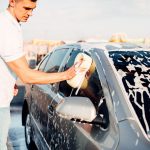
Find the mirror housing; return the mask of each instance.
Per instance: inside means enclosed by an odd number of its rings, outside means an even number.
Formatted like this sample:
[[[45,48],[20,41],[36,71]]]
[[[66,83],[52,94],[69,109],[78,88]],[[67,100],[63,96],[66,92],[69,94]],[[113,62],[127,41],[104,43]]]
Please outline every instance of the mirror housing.
[[[69,120],[72,119],[78,119],[82,121],[83,120],[88,122],[92,122],[96,117],[96,111],[95,107],[89,98],[85,97],[66,97],[65,99],[60,102],[62,103],[59,103],[56,107],[56,113],[61,117]]]

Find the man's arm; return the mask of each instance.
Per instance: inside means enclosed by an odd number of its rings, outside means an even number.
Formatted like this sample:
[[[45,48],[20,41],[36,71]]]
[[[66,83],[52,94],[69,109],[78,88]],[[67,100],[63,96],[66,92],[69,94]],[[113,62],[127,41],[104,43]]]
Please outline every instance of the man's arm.
[[[30,69],[27,62],[26,58],[24,56],[20,58],[10,62],[7,62],[7,64],[16,74],[24,83],[33,84],[42,84],[53,83],[61,81],[70,79],[74,77],[76,73],[75,70],[75,66],[72,66],[71,68],[64,72],[56,73],[47,73],[35,70]]]

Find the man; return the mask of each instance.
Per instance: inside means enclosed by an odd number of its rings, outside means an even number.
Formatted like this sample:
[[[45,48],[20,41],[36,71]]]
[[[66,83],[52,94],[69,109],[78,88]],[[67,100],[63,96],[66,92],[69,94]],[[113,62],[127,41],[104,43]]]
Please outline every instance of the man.
[[[17,76],[25,83],[40,84],[44,84],[57,82],[70,79],[74,77],[76,73],[75,69],[79,69],[74,66],[71,67],[71,68],[64,72],[56,73],[46,73],[30,69],[28,66],[23,50],[23,43],[21,30],[19,22],[26,22],[31,15],[32,17],[32,12],[36,7],[36,0],[9,0],[9,5],[6,11],[0,13],[0,121],[0,150],[5,150],[7,149],[6,144],[8,131],[10,120],[10,111],[9,109],[11,100],[12,100],[14,93],[14,87],[16,80],[16,76]]]

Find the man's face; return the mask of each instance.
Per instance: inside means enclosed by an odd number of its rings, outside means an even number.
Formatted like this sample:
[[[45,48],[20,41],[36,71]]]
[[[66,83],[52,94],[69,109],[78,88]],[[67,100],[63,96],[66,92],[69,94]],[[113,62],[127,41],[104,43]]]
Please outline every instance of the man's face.
[[[13,4],[13,14],[15,18],[16,18],[18,22],[26,22],[31,15],[32,17],[32,12],[35,7],[36,9],[36,2],[32,2],[31,0],[12,0]]]

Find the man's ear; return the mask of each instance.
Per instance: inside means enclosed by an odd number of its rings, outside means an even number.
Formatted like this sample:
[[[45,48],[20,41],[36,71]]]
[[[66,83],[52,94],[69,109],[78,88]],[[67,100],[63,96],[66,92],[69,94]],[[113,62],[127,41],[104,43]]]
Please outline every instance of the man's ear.
[[[16,0],[9,0],[9,5],[10,7],[14,7],[16,2],[14,1]]]

